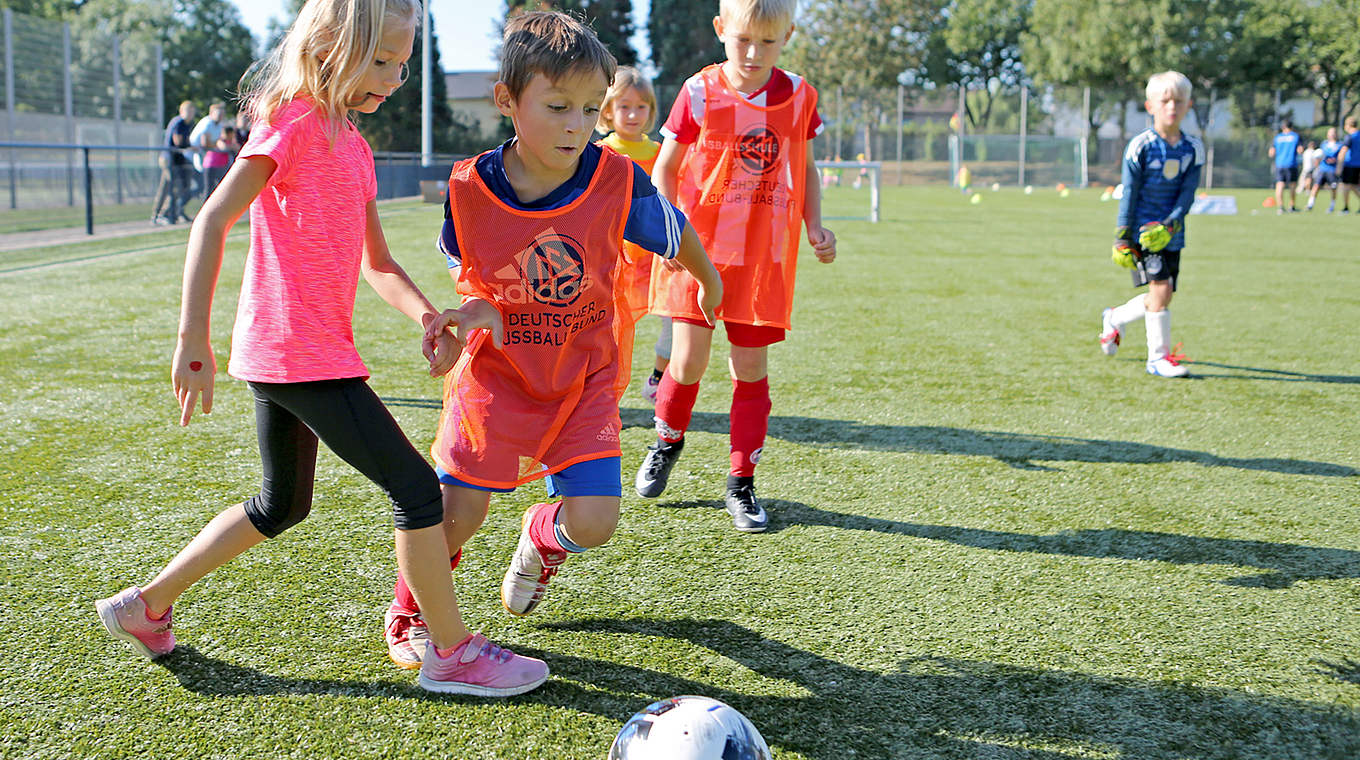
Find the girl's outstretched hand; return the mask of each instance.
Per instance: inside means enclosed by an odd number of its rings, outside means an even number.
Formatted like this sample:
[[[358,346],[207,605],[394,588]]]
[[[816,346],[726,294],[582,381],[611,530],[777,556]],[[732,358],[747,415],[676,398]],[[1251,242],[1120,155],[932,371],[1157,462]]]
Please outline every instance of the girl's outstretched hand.
[[[444,336],[452,337],[460,351],[472,330],[485,329],[490,331],[493,343],[498,348],[503,347],[503,325],[500,313],[493,305],[483,299],[471,299],[457,309],[448,309],[436,316],[427,324],[422,346],[425,356],[430,362],[432,375],[437,376],[445,373],[452,367],[459,351],[450,350]],[[435,371],[446,362],[448,366],[439,371]]]
[[[177,344],[172,363],[172,387],[181,412],[180,425],[187,426],[200,399],[203,414],[211,414],[213,395],[216,367],[215,358],[209,345],[189,346],[182,340]]]

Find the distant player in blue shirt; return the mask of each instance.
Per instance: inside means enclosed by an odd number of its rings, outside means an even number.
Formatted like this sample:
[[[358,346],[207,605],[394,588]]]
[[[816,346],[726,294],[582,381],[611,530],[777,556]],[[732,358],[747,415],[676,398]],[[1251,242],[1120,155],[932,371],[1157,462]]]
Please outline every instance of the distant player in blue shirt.
[[[1316,197],[1320,189],[1325,186],[1329,188],[1331,193],[1331,200],[1327,212],[1332,213],[1335,207],[1338,179],[1338,157],[1343,145],[1337,138],[1337,131],[1334,126],[1327,130],[1326,139],[1320,146],[1321,157],[1317,166],[1314,171],[1313,184],[1307,204],[1307,208],[1311,211],[1314,205]]]
[[[1339,156],[1339,162],[1341,166],[1341,186],[1343,205],[1342,214],[1349,213],[1349,203],[1351,194],[1355,193],[1360,201],[1360,127],[1355,116],[1345,118],[1344,128],[1348,135],[1341,142],[1342,146]]]
[[[1299,162],[1301,148],[1300,135],[1292,129],[1292,122],[1287,119],[1282,122],[1280,131],[1275,137],[1269,152],[1274,161],[1275,194],[1277,214],[1282,214],[1286,211],[1283,203],[1285,187],[1288,187],[1290,199],[1289,212],[1297,212],[1295,186],[1299,177]]]
[[[1161,377],[1184,377],[1188,372],[1170,346],[1170,312],[1168,307],[1176,287],[1184,238],[1185,216],[1192,205],[1206,153],[1200,140],[1182,132],[1180,126],[1190,107],[1191,83],[1182,73],[1169,71],[1152,76],[1147,85],[1145,107],[1153,119],[1153,127],[1135,136],[1125,149],[1122,173],[1124,193],[1120,203],[1112,259],[1121,266],[1132,269],[1134,287],[1148,286],[1148,291],[1103,312],[1100,345],[1105,355],[1115,355],[1126,325],[1142,317],[1145,323],[1148,352],[1146,372]]]

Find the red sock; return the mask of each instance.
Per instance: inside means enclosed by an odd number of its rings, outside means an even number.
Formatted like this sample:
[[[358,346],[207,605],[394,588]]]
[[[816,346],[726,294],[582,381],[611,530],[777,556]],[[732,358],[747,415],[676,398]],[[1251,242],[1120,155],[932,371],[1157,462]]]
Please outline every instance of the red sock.
[[[730,474],[740,477],[753,477],[767,433],[771,404],[767,377],[755,382],[733,381],[734,390],[730,411]]]
[[[562,547],[555,534],[555,523],[558,513],[562,507],[562,502],[558,501],[548,505],[547,508],[538,509],[530,521],[529,528],[530,537],[538,548],[545,553],[552,553],[563,554],[567,551]]]
[[[690,423],[699,387],[699,382],[687,385],[678,383],[670,373],[666,371],[658,387],[656,403],[657,432],[660,439],[668,443],[673,443],[682,439]]]
[[[419,607],[404,578],[399,571],[394,592],[394,603],[401,607],[415,612],[419,612]],[[450,565],[451,571],[456,568],[460,561],[461,557],[461,548],[450,560]]]

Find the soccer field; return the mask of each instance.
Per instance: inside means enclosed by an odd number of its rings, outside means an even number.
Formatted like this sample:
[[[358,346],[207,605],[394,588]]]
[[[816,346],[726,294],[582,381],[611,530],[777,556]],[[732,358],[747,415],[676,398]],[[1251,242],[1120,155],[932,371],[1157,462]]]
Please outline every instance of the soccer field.
[[[825,267],[804,250],[792,334],[770,352],[773,417],[756,487],[772,518],[768,534],[737,534],[720,506],[727,467],[725,342],[719,340],[683,456],[662,499],[640,500],[627,485],[615,540],[568,563],[534,616],[516,620],[500,609],[498,586],[518,537],[520,513],[543,495],[537,483],[495,498],[483,530],[469,543],[455,579],[469,626],[518,651],[546,659],[554,674],[542,689],[507,701],[431,696],[387,660],[381,624],[395,572],[390,508],[376,488],[323,451],[311,518],[190,588],[174,610],[179,649],[153,664],[103,632],[92,601],[150,578],[213,514],[259,487],[253,413],[246,385],[219,375],[214,413],[181,430],[170,389],[185,231],[0,256],[0,559],[0,758],[389,758],[601,759],[623,721],[655,698],[708,694],[750,717],[780,758],[1355,759],[1360,753],[1360,364],[1354,332],[1360,321],[1360,216],[1256,213],[1266,190],[1239,191],[1239,216],[1191,217],[1172,334],[1194,361],[1186,381],[1145,376],[1142,325],[1133,325],[1117,358],[1098,351],[1099,312],[1132,296],[1128,275],[1108,260],[1115,209],[1094,191],[985,191],[976,206],[950,189],[884,188],[882,222],[835,221],[840,257]],[[375,387],[419,449],[436,431],[440,386],[425,373],[417,328],[361,285],[355,331]],[[433,247],[440,208],[401,201],[382,206],[386,234],[400,261],[437,304],[453,302],[452,286]],[[630,482],[650,439],[650,411],[636,394],[659,322],[640,322],[632,386],[622,405],[625,480]],[[244,228],[233,234],[214,306],[214,344],[224,370],[245,247]],[[832,189],[827,214],[866,214],[867,191]]]

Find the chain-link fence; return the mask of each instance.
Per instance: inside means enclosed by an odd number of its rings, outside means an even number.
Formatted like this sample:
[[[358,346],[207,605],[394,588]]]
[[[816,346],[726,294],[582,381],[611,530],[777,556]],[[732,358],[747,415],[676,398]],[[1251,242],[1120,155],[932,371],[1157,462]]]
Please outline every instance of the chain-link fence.
[[[962,91],[958,88],[902,88],[849,91],[833,87],[820,89],[818,110],[827,128],[813,145],[819,160],[881,160],[884,184],[951,184],[960,165],[968,165],[975,182],[1044,185],[1118,184],[1122,155],[1129,138],[1151,125],[1141,89],[1110,91],[1084,87],[996,88]],[[1305,140],[1323,141],[1327,129],[1357,109],[1353,100],[1327,104],[1305,93],[1233,91],[1194,93],[1194,106],[1181,127],[1204,141],[1209,162],[1201,180],[1205,187],[1268,186],[1274,181],[1268,151],[1280,119],[1289,118]],[[659,83],[656,88],[663,120],[681,86]]]

